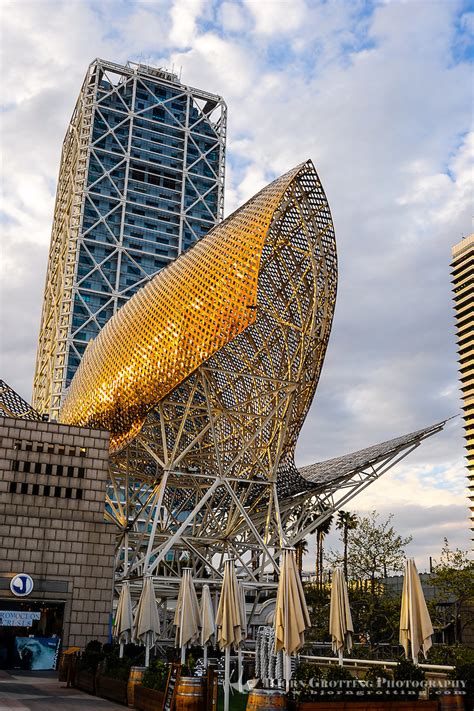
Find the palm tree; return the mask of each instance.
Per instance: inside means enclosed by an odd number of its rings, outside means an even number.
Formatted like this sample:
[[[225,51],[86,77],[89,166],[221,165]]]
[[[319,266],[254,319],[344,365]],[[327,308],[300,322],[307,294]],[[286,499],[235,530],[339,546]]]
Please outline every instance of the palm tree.
[[[337,517],[336,528],[342,531],[342,536],[344,549],[343,554],[343,565],[344,575],[347,581],[348,573],[348,531],[357,528],[358,523],[358,519],[356,515],[344,510],[339,510]]]
[[[306,539],[302,539],[295,544],[296,560],[297,568],[301,579],[302,575],[303,559],[304,555],[308,552],[308,544]]]
[[[333,515],[330,515],[320,523],[316,530],[316,582],[319,589],[322,589],[323,581],[323,544],[325,536],[329,533],[333,520]]]

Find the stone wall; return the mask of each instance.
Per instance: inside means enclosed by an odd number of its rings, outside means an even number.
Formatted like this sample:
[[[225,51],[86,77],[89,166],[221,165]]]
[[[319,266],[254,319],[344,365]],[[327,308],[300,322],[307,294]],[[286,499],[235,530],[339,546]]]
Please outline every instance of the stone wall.
[[[112,606],[113,561],[116,529],[104,521],[104,507],[108,465],[108,433],[52,423],[0,417],[0,599],[15,599],[9,588],[9,582],[15,574],[22,572],[32,576],[36,587],[28,598],[36,600],[65,601],[63,640],[64,646],[75,645],[82,647],[91,639],[107,640]]]

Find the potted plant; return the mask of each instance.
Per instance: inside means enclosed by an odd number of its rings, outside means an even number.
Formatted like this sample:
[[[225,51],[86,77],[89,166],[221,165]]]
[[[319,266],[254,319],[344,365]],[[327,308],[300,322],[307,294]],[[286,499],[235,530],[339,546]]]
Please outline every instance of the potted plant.
[[[291,698],[291,706],[297,711],[372,711],[380,711],[381,705],[388,711],[438,711],[438,701],[418,701],[419,682],[425,678],[423,672],[410,663],[407,665],[401,662],[398,666],[397,681],[413,682],[411,686],[416,689],[416,697],[405,693],[406,687],[410,688],[410,684],[394,690],[388,685],[393,676],[380,665],[367,670],[364,680],[357,680],[346,667],[331,664],[323,673],[320,668],[305,664],[298,667],[293,678]]]
[[[410,660],[404,658],[399,660],[394,670],[394,681],[396,685],[398,682],[404,685],[395,689],[396,694],[396,698],[403,699],[417,700],[421,690],[421,685],[425,680],[426,676],[424,671]]]
[[[459,682],[459,686],[452,688],[452,696],[462,697],[464,700],[466,709],[474,707],[474,665],[471,660],[461,658],[455,663],[455,669],[450,675],[453,681]]]
[[[127,705],[127,696],[127,688],[130,670],[134,660],[127,656],[120,658],[117,647],[113,647],[105,652],[105,657],[99,666],[96,678],[96,695]]]
[[[370,700],[379,701],[390,698],[390,690],[388,687],[388,682],[392,681],[392,676],[385,668],[379,665],[368,668],[364,676],[365,690],[366,692],[364,696],[365,699]]]
[[[155,659],[149,666],[144,673],[142,683],[135,687],[134,700],[135,708],[141,711],[161,711],[168,677],[169,668],[167,663],[161,659]]]
[[[102,644],[97,640],[92,640],[87,644],[83,653],[79,656],[76,667],[76,672],[74,685],[81,690],[91,694],[96,694],[96,676],[98,667],[104,658],[104,654],[102,650]]]

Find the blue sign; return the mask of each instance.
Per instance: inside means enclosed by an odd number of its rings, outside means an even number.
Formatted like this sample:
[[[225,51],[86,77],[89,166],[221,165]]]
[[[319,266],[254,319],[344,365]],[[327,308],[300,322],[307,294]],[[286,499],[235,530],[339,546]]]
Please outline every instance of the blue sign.
[[[60,642],[60,638],[56,637],[51,638],[33,637],[15,637],[15,650],[19,666],[24,669],[33,670],[47,670],[56,669]]]
[[[30,575],[24,574],[16,574],[12,579],[10,583],[10,589],[13,594],[18,597],[28,596],[33,590],[34,586],[33,580]]]

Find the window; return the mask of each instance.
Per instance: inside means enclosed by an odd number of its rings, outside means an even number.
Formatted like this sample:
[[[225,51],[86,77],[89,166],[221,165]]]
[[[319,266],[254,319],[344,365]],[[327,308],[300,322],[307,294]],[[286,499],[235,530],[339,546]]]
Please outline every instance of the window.
[[[84,467],[79,467],[78,470],[78,477],[80,478],[84,478],[85,472],[85,471]]]
[[[38,495],[39,493],[39,485],[37,484],[33,484],[32,489],[32,494],[34,495]]]
[[[27,494],[28,492],[28,484],[26,483],[22,483],[21,486],[21,494]]]
[[[57,465],[56,470],[57,477],[58,476],[62,476],[63,474],[63,465]]]
[[[56,486],[55,488],[54,486],[54,496],[56,497],[60,497],[61,495],[61,488],[60,486]]]
[[[9,493],[16,493],[17,486],[16,482],[10,482],[9,489]]]
[[[48,475],[52,475],[52,464],[48,463],[45,468],[45,473]]]

